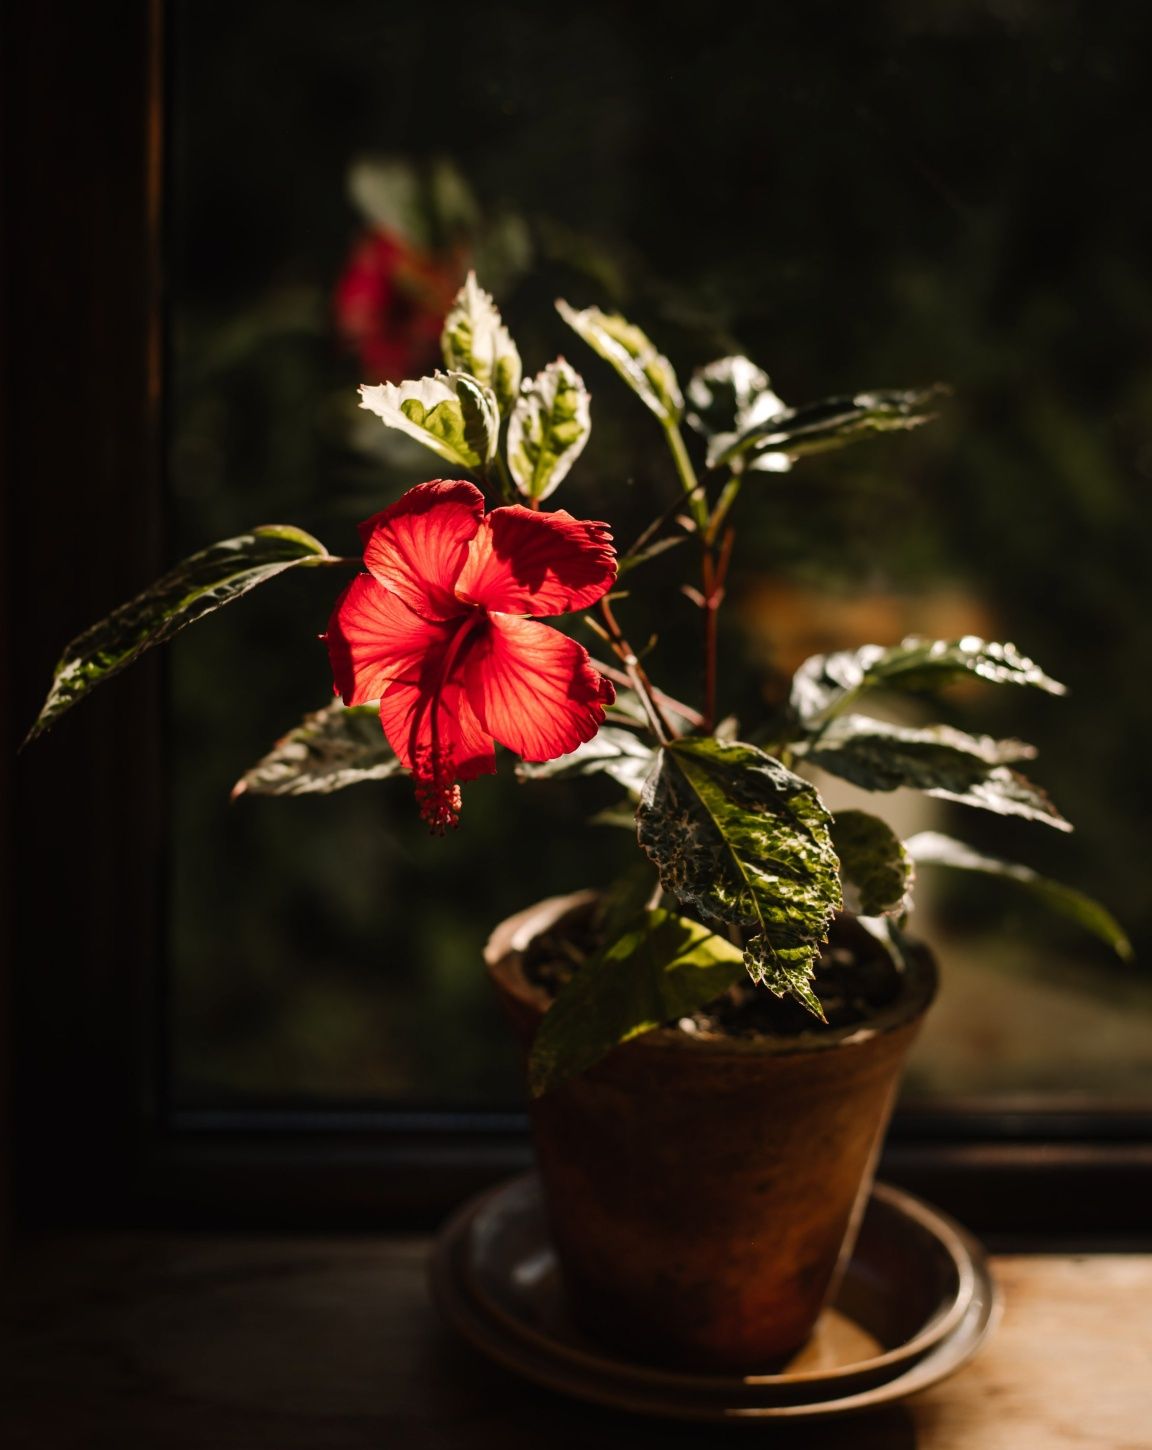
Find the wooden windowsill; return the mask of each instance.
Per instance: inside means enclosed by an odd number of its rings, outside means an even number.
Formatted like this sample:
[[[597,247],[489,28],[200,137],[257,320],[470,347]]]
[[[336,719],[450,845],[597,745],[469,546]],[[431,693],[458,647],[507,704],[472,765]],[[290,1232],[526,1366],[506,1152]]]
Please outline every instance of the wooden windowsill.
[[[41,1236],[20,1246],[7,1298],[14,1311],[14,1344],[4,1353],[0,1443],[15,1450],[158,1450],[364,1450],[570,1450],[589,1446],[668,1447],[737,1443],[740,1433],[641,1420],[564,1400],[520,1382],[474,1354],[438,1323],[425,1286],[429,1237],[254,1237],[120,1233]],[[1080,1450],[1142,1450],[1152,1423],[1152,1255],[1003,1255],[992,1261],[1005,1298],[1005,1317],[977,1359],[950,1380],[906,1403],[847,1420],[756,1431],[775,1446],[867,1450],[1035,1450],[1074,1444]]]

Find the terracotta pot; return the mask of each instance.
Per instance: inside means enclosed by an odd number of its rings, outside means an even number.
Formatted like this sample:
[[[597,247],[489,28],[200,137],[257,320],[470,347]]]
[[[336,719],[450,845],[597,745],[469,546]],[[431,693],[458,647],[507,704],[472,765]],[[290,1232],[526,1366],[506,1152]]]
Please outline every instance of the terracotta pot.
[[[935,966],[926,953],[912,962],[899,999],[861,1027],[791,1037],[739,1039],[662,1028],[613,1051],[600,1064],[531,1105],[536,1154],[571,1311],[579,1324],[602,1343],[654,1364],[739,1371],[768,1369],[806,1340],[851,1249],[905,1056],[936,988]],[[488,943],[486,961],[508,1015],[527,1050],[550,999],[522,975],[521,953],[535,935],[594,898],[586,894],[551,899],[502,923]]]

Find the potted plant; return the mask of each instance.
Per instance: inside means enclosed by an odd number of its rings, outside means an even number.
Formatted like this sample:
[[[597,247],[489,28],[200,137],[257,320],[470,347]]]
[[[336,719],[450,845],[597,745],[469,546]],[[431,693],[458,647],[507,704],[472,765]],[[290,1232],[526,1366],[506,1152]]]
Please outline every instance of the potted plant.
[[[878,813],[828,810],[806,772],[813,766],[879,794],[906,785],[955,802],[1069,829],[1053,803],[1017,769],[1032,748],[940,725],[900,725],[868,712],[877,694],[929,695],[960,678],[1058,693],[1063,689],[1013,646],[972,637],[882,643],[807,659],[780,707],[742,722],[721,718],[717,623],[742,506],[768,507],[748,484],[791,468],[807,454],[927,421],[937,390],[869,392],[788,408],[749,359],[728,356],[695,372],[684,397],[672,366],[642,331],[619,317],[558,303],[561,316],[651,412],[670,449],[681,491],[632,545],[618,554],[608,526],[550,506],[590,436],[589,392],[575,368],[558,358],[530,378],[492,300],[470,276],[443,326],[444,371],[419,380],[363,386],[362,406],[436,453],[444,477],[418,483],[361,526],[362,556],[340,557],[294,526],[265,526],[199,552],[66,648],[33,737],[91,690],[188,624],[291,568],[353,569],[324,633],[338,700],[309,716],[243,777],[237,790],[287,795],[408,773],[428,827],[440,833],[459,824],[462,785],[496,768],[496,742],[519,754],[523,779],[605,776],[620,788],[615,818],[636,832],[638,872],[603,897],[562,897],[503,925],[489,944],[488,967],[526,1048],[539,1160],[574,1311],[593,1332],[659,1361],[728,1368],[768,1363],[801,1342],[813,1325],[858,1218],[906,1049],[935,990],[934,964],[904,933],[917,864],[1005,874],[1124,953],[1128,943],[1108,913],[1081,894],[933,833],[903,841]],[[675,546],[689,563],[684,590],[701,611],[701,699],[689,705],[671,696],[628,635],[626,590],[643,587],[643,566]],[[542,619],[582,613],[598,654]]]

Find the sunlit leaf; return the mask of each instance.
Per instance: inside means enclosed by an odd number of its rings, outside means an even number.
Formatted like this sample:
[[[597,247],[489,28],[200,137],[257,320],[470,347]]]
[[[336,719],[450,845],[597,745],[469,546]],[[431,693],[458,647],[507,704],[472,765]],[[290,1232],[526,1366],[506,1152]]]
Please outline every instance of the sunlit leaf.
[[[673,896],[696,907],[707,920],[750,930],[744,961],[751,976],[781,996],[788,994],[820,1016],[821,1011],[810,982],[830,920],[842,902],[837,860],[829,834],[830,818],[813,786],[752,745],[704,739],[681,739],[663,748],[643,790],[637,814],[639,842],[657,867],[663,887]]]
[[[846,909],[856,914],[871,917],[901,913],[907,909],[907,898],[913,875],[912,862],[900,839],[887,823],[868,813],[856,810],[844,810],[837,813],[831,827],[832,842],[840,863]]]
[[[683,411],[683,399],[675,373],[668,359],[661,354],[643,331],[618,315],[605,313],[595,307],[577,311],[561,299],[555,304],[562,317],[603,359],[607,361],[659,419],[666,424],[677,424]]]
[[[654,750],[629,730],[606,725],[591,739],[567,754],[542,763],[519,762],[515,770],[522,780],[567,779],[601,773],[607,775],[625,787],[633,797],[638,797],[644,781],[654,762]]]
[[[895,646],[866,645],[857,649],[810,657],[798,668],[792,682],[791,707],[799,720],[806,728],[816,728],[868,690],[881,689],[910,692],[931,692],[965,677],[1042,689],[1053,694],[1064,694],[1065,687],[1049,677],[1011,643],[990,643],[972,635],[955,640],[931,640],[912,636]]]
[[[769,414],[765,419],[752,421],[732,437],[719,436],[713,439],[708,456],[709,467],[730,466],[742,458],[746,467],[781,471],[793,461],[808,454],[836,449],[876,433],[913,429],[931,420],[942,390],[935,386],[923,389],[870,391],[826,400]]]
[[[618,564],[617,579],[621,578],[637,567],[684,543],[690,537],[685,532],[664,536],[621,557]]]
[[[460,290],[446,319],[441,338],[441,346],[446,367],[452,372],[468,374],[495,395],[500,412],[507,416],[517,401],[520,385],[522,367],[519,353],[491,296],[479,286],[474,272],[469,272],[464,285]]]
[[[697,922],[661,910],[645,911],[641,922],[588,962],[566,983],[545,1015],[532,1046],[529,1064],[529,1085],[532,1096],[539,1096],[596,1063],[615,1047],[658,1026],[697,1011],[743,977],[742,951]]]
[[[57,665],[49,695],[26,739],[31,741],[51,726],[60,716],[97,685],[119,673],[149,649],[167,641],[192,622],[228,604],[291,567],[326,561],[330,556],[322,544],[302,530],[286,525],[272,525],[220,542],[189,557],[138,596],[71,641]]]
[[[869,791],[888,791],[905,787],[998,813],[1037,820],[1063,830],[1072,829],[1040,788],[1008,766],[1035,757],[1035,748],[1022,742],[968,734],[946,725],[907,727],[858,715],[838,717],[808,747],[799,747],[807,761]]]
[[[767,374],[745,357],[733,356],[716,360],[694,373],[687,390],[689,409],[685,417],[688,424],[709,441],[709,461],[729,456],[732,473],[740,473],[746,466],[771,467],[765,460],[769,456],[752,453],[728,453],[739,437],[791,411],[773,391]],[[778,471],[785,471],[791,465],[787,455],[783,453]]]
[[[563,480],[582,451],[590,434],[590,397],[579,374],[561,358],[546,366],[534,379],[526,382],[511,414],[507,444],[509,470],[520,491],[527,498],[539,501],[547,498]]]
[[[376,705],[345,707],[338,699],[322,709],[308,714],[241,778],[232,791],[233,799],[245,793],[276,796],[328,793],[359,783],[384,779],[405,772],[384,736]]]
[[[379,416],[386,426],[396,429],[419,441],[448,462],[484,474],[494,457],[499,430],[499,412],[494,392],[471,376],[460,372],[436,373],[431,377],[395,384],[361,385],[361,406]]]
[[[935,865],[991,875],[1010,881],[1023,888],[1054,912],[1074,922],[1106,943],[1124,960],[1132,960],[1133,953],[1130,941],[1119,924],[1107,909],[1078,889],[1045,878],[1026,866],[983,855],[964,843],[937,832],[924,832],[913,836],[904,844],[916,865]]]

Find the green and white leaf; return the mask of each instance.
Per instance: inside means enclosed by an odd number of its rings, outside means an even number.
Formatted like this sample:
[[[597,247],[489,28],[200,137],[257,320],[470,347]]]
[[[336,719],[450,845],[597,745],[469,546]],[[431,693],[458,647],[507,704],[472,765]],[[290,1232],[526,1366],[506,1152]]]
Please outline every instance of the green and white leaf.
[[[831,819],[814,787],[753,745],[684,738],[665,746],[644,786],[637,814],[639,842],[659,871],[662,885],[671,895],[696,907],[707,920],[751,930],[744,950],[748,974],[780,996],[789,995],[818,1015],[823,1015],[810,983],[831,918],[842,903],[838,866],[830,835]]]
[[[420,380],[360,386],[361,406],[379,416],[386,426],[407,434],[447,461],[471,471],[485,473],[495,456],[499,427],[499,410],[494,392],[468,374],[458,372],[438,373]]]
[[[645,911],[640,923],[582,966],[562,989],[544,1017],[532,1047],[529,1062],[529,1088],[536,1098],[598,1062],[613,1048],[659,1026],[695,1012],[740,980],[744,973],[741,950],[697,922],[663,910]]]
[[[1002,740],[969,734],[946,725],[906,727],[856,714],[834,719],[809,745],[795,747],[805,760],[869,791],[889,791],[904,787],[1002,814],[1037,820],[1066,831],[1071,828],[1041,789],[1008,766],[1035,757],[1035,748],[1015,739]]]
[[[690,535],[683,532],[656,538],[650,543],[621,556],[618,561],[617,576],[618,580],[629,574],[632,570],[686,542]]]
[[[714,439],[708,455],[709,467],[732,466],[737,459],[744,459],[746,467],[778,471],[805,455],[839,448],[863,438],[883,432],[909,430],[932,420],[932,409],[943,391],[937,386],[922,389],[869,391],[843,397],[836,397],[795,408],[789,408],[747,425],[729,440]]]
[[[331,792],[364,782],[382,780],[405,772],[384,735],[376,705],[345,707],[338,699],[322,709],[308,714],[241,778],[232,791],[233,800],[243,794],[286,796]]]
[[[623,786],[635,798],[639,797],[643,783],[654,763],[653,749],[629,730],[605,724],[591,740],[583,743],[570,753],[542,763],[519,762],[515,770],[521,780],[567,779],[597,774],[606,774]]]
[[[544,368],[534,379],[525,382],[513,409],[509,423],[507,447],[509,469],[517,486],[526,498],[538,501],[548,498],[566,476],[584,448],[590,434],[590,396],[579,374],[564,359],[558,359]]]
[[[992,875],[1015,883],[1056,913],[1075,923],[1105,942],[1124,960],[1133,960],[1133,950],[1126,933],[1108,910],[1083,892],[1040,875],[1029,867],[985,855],[957,840],[937,832],[922,832],[908,839],[905,846],[916,865],[937,865],[955,869]]]
[[[965,677],[1040,689],[1056,695],[1065,693],[1065,687],[1045,674],[1035,663],[1021,654],[1013,644],[988,642],[971,635],[955,640],[931,640],[913,636],[894,646],[866,645],[857,649],[810,657],[798,668],[792,682],[791,706],[799,721],[808,729],[817,729],[867,690],[880,689],[910,692],[931,692]]]
[[[490,294],[479,286],[474,272],[470,272],[456,298],[443,326],[441,346],[445,364],[449,371],[470,375],[495,395],[500,412],[506,417],[517,401],[520,387],[522,368],[520,355]]]
[[[557,300],[556,307],[564,319],[598,355],[608,362],[657,417],[668,426],[677,424],[683,412],[683,399],[677,378],[669,360],[661,354],[643,331],[616,314],[607,314],[594,307],[578,311],[562,300]]]
[[[213,545],[187,558],[139,595],[70,642],[57,665],[49,695],[24,743],[37,737],[97,685],[119,673],[149,649],[167,641],[192,622],[240,598],[254,588],[292,567],[326,562],[331,556],[321,543],[305,531],[286,525],[269,525]]]
[[[695,372],[687,388],[689,408],[686,417],[687,424],[709,441],[709,462],[725,456],[740,437],[791,411],[773,391],[767,374],[744,356],[732,356],[716,360]],[[787,471],[792,465],[787,453],[748,453],[731,454],[731,472],[738,473],[749,467],[772,471]]]
[[[840,863],[845,908],[858,916],[873,917],[904,914],[908,908],[908,898],[914,875],[912,861],[900,839],[886,822],[868,813],[856,810],[845,810],[837,813],[831,827],[832,842]]]

